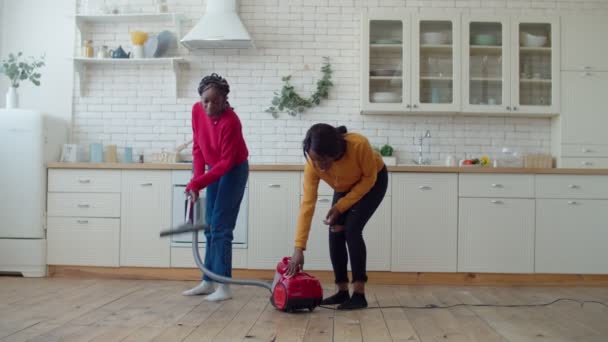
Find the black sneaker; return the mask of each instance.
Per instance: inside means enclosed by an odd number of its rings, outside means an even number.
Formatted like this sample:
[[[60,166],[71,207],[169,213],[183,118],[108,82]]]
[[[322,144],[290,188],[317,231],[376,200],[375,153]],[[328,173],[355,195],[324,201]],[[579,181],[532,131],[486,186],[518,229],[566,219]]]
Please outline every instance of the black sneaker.
[[[342,304],[350,300],[349,290],[345,290],[343,291],[339,291],[335,294],[334,295],[324,299],[321,303],[321,305],[331,305]]]
[[[360,293],[354,292],[351,298],[347,301],[341,304],[337,307],[337,310],[351,310],[362,309],[367,308],[368,304],[365,297],[364,293]]]

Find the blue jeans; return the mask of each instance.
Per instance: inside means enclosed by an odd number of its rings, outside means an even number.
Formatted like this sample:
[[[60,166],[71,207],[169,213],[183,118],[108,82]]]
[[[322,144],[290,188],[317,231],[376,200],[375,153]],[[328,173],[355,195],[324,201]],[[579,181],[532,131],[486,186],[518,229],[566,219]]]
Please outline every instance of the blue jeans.
[[[233,231],[235,227],[238,214],[248,178],[249,170],[248,160],[235,166],[217,181],[206,188],[206,199],[205,222],[210,225],[210,229],[205,231],[206,242],[205,261],[205,267],[215,273],[222,276],[231,277],[232,261],[232,249]],[[203,275],[203,280],[211,280],[208,276]]]

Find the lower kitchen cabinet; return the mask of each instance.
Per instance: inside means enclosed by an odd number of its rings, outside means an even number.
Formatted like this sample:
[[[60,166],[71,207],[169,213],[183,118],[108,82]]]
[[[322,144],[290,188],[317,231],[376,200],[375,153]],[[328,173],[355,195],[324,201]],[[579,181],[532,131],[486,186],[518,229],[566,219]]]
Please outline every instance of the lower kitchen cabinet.
[[[457,209],[458,201],[457,182],[458,174],[408,173],[392,173],[392,257],[391,270],[399,272],[456,272],[457,245]]]
[[[171,173],[166,171],[137,171],[125,170],[122,174],[121,219],[120,252],[120,266],[170,267],[170,238],[159,238],[159,231],[167,229],[171,226],[172,201]]]
[[[283,257],[292,255],[293,251],[295,230],[300,202],[300,172],[276,172],[251,172],[249,178],[249,210],[248,257],[248,267],[252,269],[275,269],[277,264]]]
[[[608,249],[606,245],[608,238],[608,200],[572,199],[537,199],[536,206],[536,273],[543,273],[608,274]]]
[[[119,266],[120,219],[115,218],[49,217],[47,221],[47,249],[48,253],[47,263],[53,265],[77,265],[100,266]]]
[[[502,198],[460,198],[459,204],[458,247],[458,272],[518,273],[534,273],[534,231],[535,203],[534,199]]]

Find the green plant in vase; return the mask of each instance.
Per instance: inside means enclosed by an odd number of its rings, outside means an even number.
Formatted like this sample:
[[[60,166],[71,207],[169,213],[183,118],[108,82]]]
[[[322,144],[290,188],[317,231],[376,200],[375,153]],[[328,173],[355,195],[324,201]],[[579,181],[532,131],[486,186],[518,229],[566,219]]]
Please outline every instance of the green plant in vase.
[[[6,97],[6,104],[7,108],[18,108],[18,100],[17,89],[20,85],[21,82],[29,80],[36,86],[40,85],[41,74],[37,70],[45,65],[44,56],[41,56],[39,60],[32,56],[25,58],[22,52],[18,52],[17,54],[10,53],[7,59],[3,59],[0,63],[0,72],[8,77],[10,81],[10,85]]]

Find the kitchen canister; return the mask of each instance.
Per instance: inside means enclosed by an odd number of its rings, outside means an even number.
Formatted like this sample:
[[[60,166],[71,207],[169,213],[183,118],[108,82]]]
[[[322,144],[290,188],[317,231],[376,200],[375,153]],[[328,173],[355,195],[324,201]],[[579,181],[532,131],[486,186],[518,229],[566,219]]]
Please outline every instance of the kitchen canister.
[[[132,147],[125,147],[124,149],[124,153],[123,162],[126,163],[132,163],[133,161],[133,151]]]
[[[100,143],[91,143],[89,147],[89,154],[90,158],[89,159],[91,163],[99,163],[103,162],[103,145]]]
[[[117,157],[117,146],[115,145],[108,145],[106,149],[105,158],[105,162],[114,163],[118,162]]]

